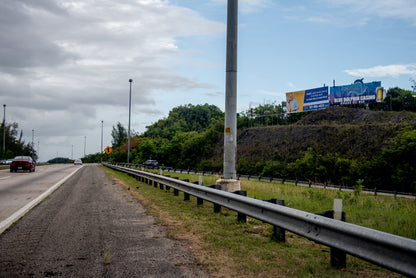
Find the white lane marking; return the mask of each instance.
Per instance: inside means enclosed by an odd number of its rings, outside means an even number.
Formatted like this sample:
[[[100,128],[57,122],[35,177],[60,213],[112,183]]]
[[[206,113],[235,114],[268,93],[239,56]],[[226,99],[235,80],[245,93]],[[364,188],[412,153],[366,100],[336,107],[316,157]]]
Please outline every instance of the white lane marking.
[[[84,165],[75,170],[67,176],[62,179],[39,196],[26,205],[6,219],[4,221],[0,222],[0,234],[2,233],[16,221],[18,220],[30,210],[34,207],[53,192],[55,190],[60,186],[73,175],[84,166]]]
[[[0,178],[0,180],[4,180],[10,178],[12,176],[8,176]]]

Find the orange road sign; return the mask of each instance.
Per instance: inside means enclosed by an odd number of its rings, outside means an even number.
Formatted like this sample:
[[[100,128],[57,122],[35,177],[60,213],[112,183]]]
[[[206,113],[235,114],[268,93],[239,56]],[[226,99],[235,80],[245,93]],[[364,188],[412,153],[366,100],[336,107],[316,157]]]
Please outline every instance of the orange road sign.
[[[107,146],[105,149],[105,152],[107,155],[111,153],[112,151],[111,147]]]

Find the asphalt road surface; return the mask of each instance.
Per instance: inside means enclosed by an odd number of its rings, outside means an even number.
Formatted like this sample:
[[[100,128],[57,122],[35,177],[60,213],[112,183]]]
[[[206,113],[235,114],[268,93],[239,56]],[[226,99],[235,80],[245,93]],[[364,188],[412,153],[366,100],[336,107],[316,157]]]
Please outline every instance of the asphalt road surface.
[[[42,194],[61,180],[68,176],[81,166],[75,166],[71,164],[56,164],[36,167],[36,171],[31,173],[24,171],[10,173],[9,169],[0,171],[0,223],[6,219],[24,207],[29,203],[33,201]]]
[[[164,227],[156,225],[153,217],[146,215],[142,205],[119,185],[107,178],[104,171],[96,166],[84,166],[48,198],[28,213],[9,231],[0,237],[0,277],[166,277],[208,277],[207,272],[198,265],[190,253],[186,242],[167,239]]]

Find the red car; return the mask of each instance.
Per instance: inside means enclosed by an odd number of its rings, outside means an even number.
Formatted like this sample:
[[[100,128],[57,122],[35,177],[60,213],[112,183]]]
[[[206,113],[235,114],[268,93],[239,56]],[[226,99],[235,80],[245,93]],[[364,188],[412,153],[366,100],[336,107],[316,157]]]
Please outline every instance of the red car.
[[[18,170],[27,170],[30,172],[34,172],[35,170],[35,163],[31,157],[29,156],[16,156],[10,165],[10,172],[15,172]]]

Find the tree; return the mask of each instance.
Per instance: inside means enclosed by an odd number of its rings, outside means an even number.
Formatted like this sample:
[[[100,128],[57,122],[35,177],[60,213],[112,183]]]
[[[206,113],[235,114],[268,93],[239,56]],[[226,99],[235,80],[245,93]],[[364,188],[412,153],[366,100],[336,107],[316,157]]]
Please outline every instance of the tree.
[[[168,117],[160,120],[152,125],[146,127],[147,129],[143,136],[153,138],[165,138],[169,140],[173,139],[176,134],[183,132],[192,132],[190,131],[202,132],[209,128],[211,124],[215,122],[219,119],[223,119],[224,114],[219,108],[214,105],[210,105],[206,104],[202,105],[195,105],[190,104],[182,106],[176,107],[171,110]]]
[[[122,145],[123,139],[127,137],[127,131],[124,127],[119,121],[116,126],[115,128],[114,125],[111,134],[112,138],[112,148],[116,148]]]
[[[401,88],[396,87],[389,89],[383,102],[378,105],[379,109],[386,111],[416,111],[416,99],[412,91],[408,90],[401,89]],[[378,104],[372,104],[371,107],[374,108]]]
[[[7,125],[4,127],[2,122],[0,130],[1,138],[0,152],[1,150],[0,157],[3,159],[7,159],[12,158],[18,155],[23,155],[32,156],[33,160],[37,158],[37,155],[32,145],[28,143],[27,145],[22,139],[22,131],[20,131],[20,136],[17,140],[17,136],[19,133],[18,124],[14,122],[15,123],[5,124]],[[3,143],[3,132],[5,128],[5,151],[2,149]]]

